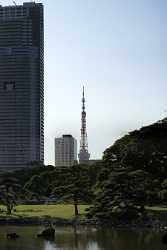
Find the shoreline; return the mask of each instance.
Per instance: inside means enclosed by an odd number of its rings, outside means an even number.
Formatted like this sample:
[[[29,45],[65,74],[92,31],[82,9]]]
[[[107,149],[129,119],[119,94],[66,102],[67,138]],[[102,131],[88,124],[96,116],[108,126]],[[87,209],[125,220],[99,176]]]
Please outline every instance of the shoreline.
[[[115,229],[122,229],[127,230],[125,229],[132,230],[145,230],[149,229],[150,230],[163,231],[167,231],[167,223],[162,223],[159,221],[154,221],[151,223],[142,222],[138,223],[136,222],[132,223],[128,223],[122,222],[116,224],[109,222],[90,220],[85,219],[81,220],[78,218],[65,219],[61,218],[28,218],[24,217],[26,218],[0,218],[0,226],[6,225],[21,226],[45,226],[50,224],[54,226],[52,227],[59,226],[61,227],[72,226],[74,227],[77,226],[96,227],[99,228],[109,227]]]
[[[33,226],[49,224],[49,223],[57,225],[59,224],[62,225],[73,225],[71,224],[69,219],[57,218],[30,218],[24,217],[26,218],[0,218],[0,225],[24,225],[26,226],[31,225]]]

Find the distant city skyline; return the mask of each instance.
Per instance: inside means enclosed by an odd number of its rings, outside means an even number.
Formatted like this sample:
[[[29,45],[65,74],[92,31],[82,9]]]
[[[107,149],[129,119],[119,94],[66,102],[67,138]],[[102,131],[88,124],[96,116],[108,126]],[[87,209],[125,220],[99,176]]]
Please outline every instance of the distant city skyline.
[[[54,138],[66,134],[72,134],[79,142],[80,136],[80,95],[83,84],[86,90],[87,126],[89,149],[92,158],[102,158],[102,152],[116,140],[128,132],[154,122],[161,119],[167,115],[167,83],[166,85],[167,78],[166,74],[167,64],[167,31],[166,26],[167,18],[166,14],[167,4],[167,0],[126,0],[83,0],[58,1],[52,0],[44,0],[37,3],[42,2],[45,7],[45,123],[45,164],[54,164]],[[13,4],[10,0],[2,0],[0,4],[4,5]],[[17,5],[24,2],[16,0]]]

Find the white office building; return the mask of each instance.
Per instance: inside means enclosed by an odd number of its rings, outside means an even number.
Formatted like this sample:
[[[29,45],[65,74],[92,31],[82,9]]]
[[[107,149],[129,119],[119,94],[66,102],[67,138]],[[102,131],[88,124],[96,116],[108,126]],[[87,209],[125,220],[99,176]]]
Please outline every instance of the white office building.
[[[59,138],[55,138],[55,166],[58,167],[64,167],[62,166],[69,167],[75,165],[77,162],[77,140],[70,135],[63,135],[63,136]]]

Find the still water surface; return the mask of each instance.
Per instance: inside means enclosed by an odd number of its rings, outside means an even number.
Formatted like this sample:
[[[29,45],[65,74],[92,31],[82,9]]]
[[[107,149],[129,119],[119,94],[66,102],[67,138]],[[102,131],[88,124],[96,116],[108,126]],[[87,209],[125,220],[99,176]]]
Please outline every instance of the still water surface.
[[[149,231],[138,232],[123,230],[114,230],[107,228],[103,229],[87,228],[79,228],[75,229],[71,227],[60,227],[56,228],[55,239],[50,241],[35,237],[36,235],[42,229],[39,227],[33,226],[0,226],[0,250],[167,250],[167,246],[163,245],[161,242],[162,233]],[[6,238],[6,234],[11,232],[15,232],[21,236],[15,240],[11,240]]]

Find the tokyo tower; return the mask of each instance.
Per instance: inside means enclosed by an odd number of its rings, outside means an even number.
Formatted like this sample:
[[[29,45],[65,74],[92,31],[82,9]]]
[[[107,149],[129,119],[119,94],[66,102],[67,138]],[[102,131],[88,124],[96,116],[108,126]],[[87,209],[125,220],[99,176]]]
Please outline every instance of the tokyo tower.
[[[88,164],[90,156],[90,155],[88,151],[88,144],[86,128],[86,119],[85,102],[85,97],[84,88],[83,86],[82,100],[82,104],[81,121],[81,133],[80,146],[80,150],[78,156],[80,165],[81,164]]]

